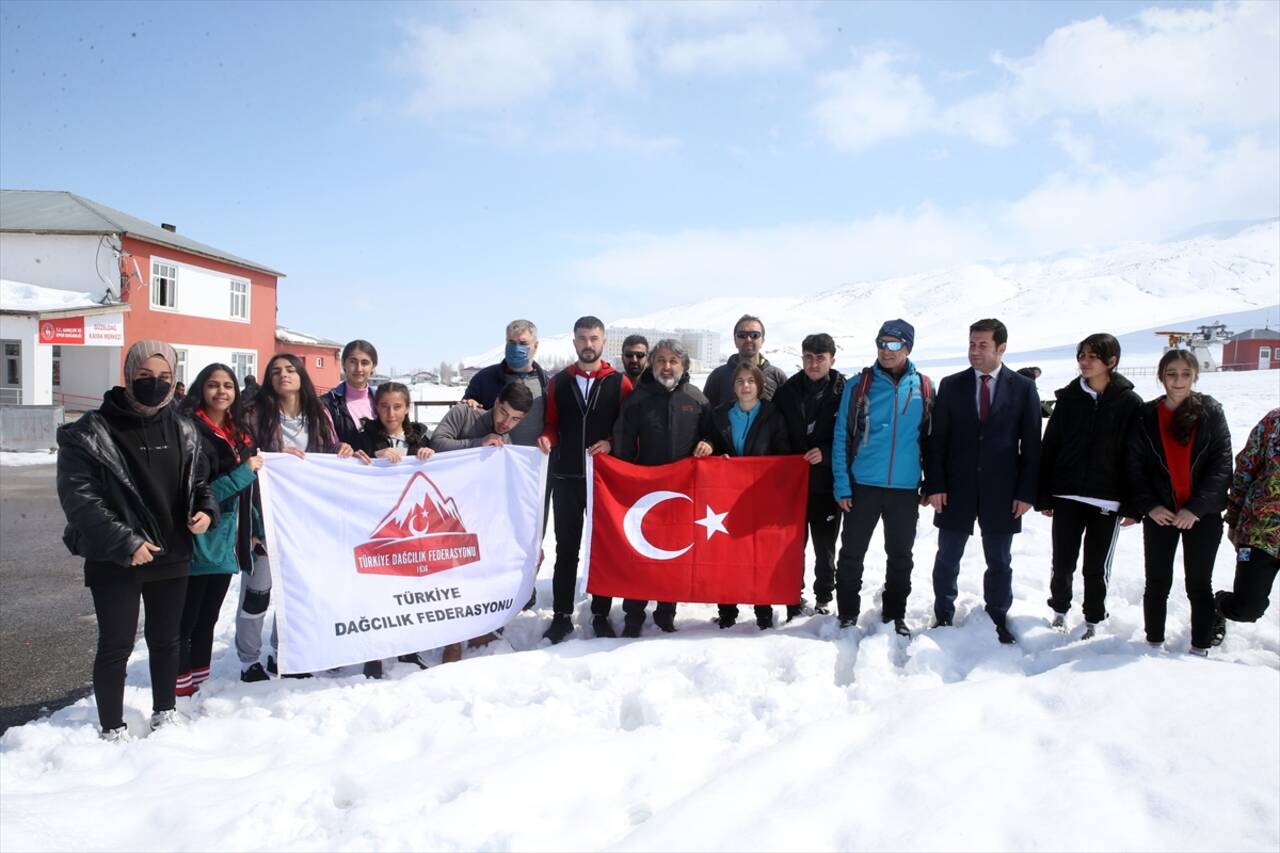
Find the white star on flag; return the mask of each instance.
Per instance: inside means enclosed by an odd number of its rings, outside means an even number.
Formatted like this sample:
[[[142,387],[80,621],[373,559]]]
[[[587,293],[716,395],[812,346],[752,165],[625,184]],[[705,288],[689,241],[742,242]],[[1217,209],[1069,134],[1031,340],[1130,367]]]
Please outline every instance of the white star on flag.
[[[728,531],[724,525],[724,520],[727,516],[729,512],[719,513],[715,513],[708,504],[706,507],[706,516],[702,519],[695,520],[695,524],[701,525],[705,527],[707,532],[707,540],[710,540],[715,533],[720,532],[728,535]]]

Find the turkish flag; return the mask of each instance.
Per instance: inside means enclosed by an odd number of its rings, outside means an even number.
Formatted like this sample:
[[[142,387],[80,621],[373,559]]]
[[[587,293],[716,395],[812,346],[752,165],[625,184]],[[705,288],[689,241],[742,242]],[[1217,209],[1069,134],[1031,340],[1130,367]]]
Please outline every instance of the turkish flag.
[[[804,543],[809,465],[799,456],[690,458],[663,466],[638,466],[607,456],[594,456],[589,476],[587,562],[590,594],[659,601],[758,604],[786,604],[799,602],[803,575]]]

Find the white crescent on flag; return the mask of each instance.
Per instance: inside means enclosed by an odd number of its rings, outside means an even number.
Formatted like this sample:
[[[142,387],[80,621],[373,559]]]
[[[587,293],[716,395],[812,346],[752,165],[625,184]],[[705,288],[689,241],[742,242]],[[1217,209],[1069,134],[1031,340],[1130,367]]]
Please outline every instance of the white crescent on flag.
[[[623,518],[623,532],[630,545],[640,554],[648,559],[659,560],[671,560],[680,557],[692,548],[692,542],[687,546],[679,550],[667,550],[656,547],[645,538],[642,529],[643,520],[648,511],[659,504],[669,500],[679,499],[692,502],[691,498],[679,492],[667,491],[655,491],[642,496],[628,509]]]

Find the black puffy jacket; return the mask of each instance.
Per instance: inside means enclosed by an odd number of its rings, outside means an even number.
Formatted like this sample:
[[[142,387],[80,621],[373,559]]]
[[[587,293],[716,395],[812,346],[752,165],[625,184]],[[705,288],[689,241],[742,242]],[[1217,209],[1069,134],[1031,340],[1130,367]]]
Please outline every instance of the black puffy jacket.
[[[363,450],[372,457],[377,451],[391,447],[385,428],[379,419],[363,418],[355,447]],[[407,455],[415,455],[418,450],[429,446],[431,431],[423,424],[405,419],[402,425],[406,447],[405,451]]]
[[[709,404],[702,392],[689,384],[687,371],[674,389],[668,390],[653,378],[652,373],[647,368],[636,389],[624,402],[613,431],[612,455],[625,461],[648,466],[663,465],[691,456],[699,438],[702,414]]]
[[[1127,452],[1129,428],[1143,402],[1128,379],[1116,372],[1097,401],[1081,387],[1079,377],[1056,392],[1056,403],[1043,436],[1036,506],[1039,510],[1050,510],[1053,495],[1069,495],[1124,502],[1126,474],[1124,457]]]
[[[158,531],[160,527],[151,509],[144,505],[122,455],[111,436],[106,421],[98,411],[84,413],[80,420],[58,428],[57,493],[68,522],[62,539],[70,552],[91,561],[128,566],[135,552],[146,540],[168,551],[173,543],[164,542]],[[220,518],[219,508],[207,481],[206,460],[202,453],[200,434],[188,418],[175,417],[181,444],[183,494],[179,497],[189,517],[196,512],[205,512],[215,526]]]
[[[735,456],[756,456],[783,455],[793,452],[784,418],[774,405],[768,401],[761,401],[757,404],[760,408],[744,439],[744,449],[742,454],[736,453],[732,439],[732,428],[729,411],[737,404],[736,400],[706,411],[703,416],[701,435],[712,447],[715,454]]]
[[[1219,514],[1226,508],[1233,463],[1230,434],[1222,407],[1213,397],[1203,396],[1204,411],[1198,422],[1191,452],[1192,495],[1183,507],[1199,518],[1212,514]],[[1134,419],[1129,435],[1126,461],[1132,517],[1141,517],[1160,505],[1174,510],[1176,500],[1161,437],[1157,407],[1163,404],[1164,396],[1144,404]]]

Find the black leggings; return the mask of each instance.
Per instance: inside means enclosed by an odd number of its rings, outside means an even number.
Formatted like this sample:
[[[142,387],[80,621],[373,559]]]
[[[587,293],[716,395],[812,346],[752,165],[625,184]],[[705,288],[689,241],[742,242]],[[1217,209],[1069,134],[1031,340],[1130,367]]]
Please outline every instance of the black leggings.
[[[174,709],[180,640],[180,627],[188,578],[184,577],[142,583],[136,580],[132,582],[97,584],[90,587],[99,626],[98,646],[93,668],[93,684],[101,727],[106,730],[123,726],[123,701],[127,663],[136,641],[140,599],[146,604],[144,633],[148,651],[154,712]]]
[[[181,623],[180,637],[181,641],[178,670],[179,674],[189,673],[195,669],[209,668],[210,663],[214,628],[231,580],[231,573],[214,574],[192,575],[188,580]]]
[[[1160,526],[1147,517],[1143,520],[1145,571],[1144,610],[1146,637],[1149,642],[1164,642],[1167,601],[1172,587],[1175,555],[1178,544],[1182,543],[1186,592],[1191,606],[1191,645],[1201,649],[1210,648],[1215,614],[1212,580],[1215,559],[1222,534],[1221,516],[1211,514],[1198,520],[1190,529],[1183,531],[1171,525]]]

